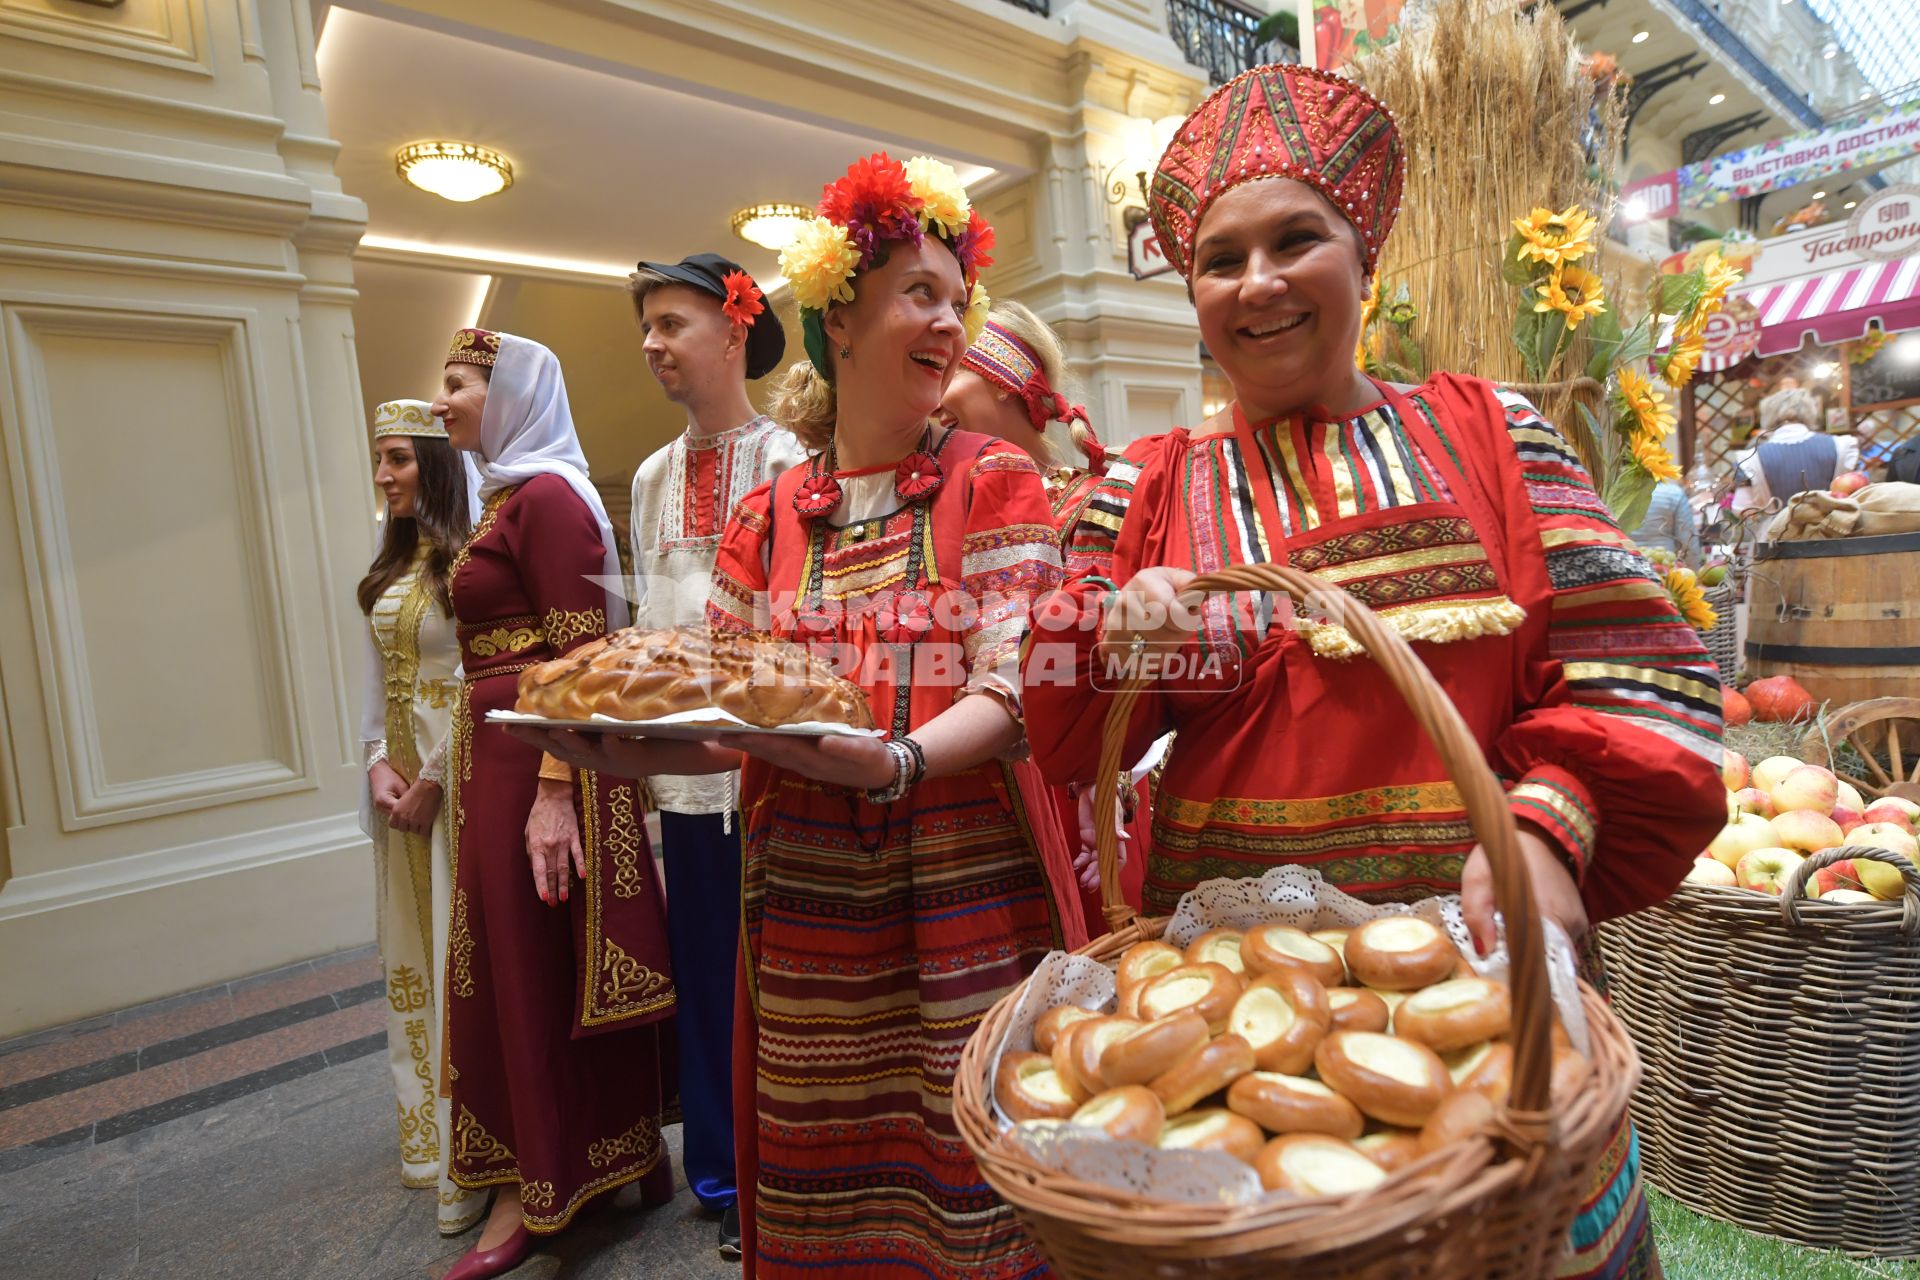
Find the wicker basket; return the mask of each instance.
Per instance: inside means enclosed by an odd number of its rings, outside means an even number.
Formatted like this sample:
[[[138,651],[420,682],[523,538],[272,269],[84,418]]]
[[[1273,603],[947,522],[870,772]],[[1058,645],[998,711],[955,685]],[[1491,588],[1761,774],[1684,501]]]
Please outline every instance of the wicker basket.
[[[1740,667],[1735,610],[1735,588],[1729,580],[1702,590],[1705,601],[1715,610],[1716,621],[1713,627],[1701,633],[1703,642],[1718,671],[1722,685],[1733,685]]]
[[[1920,1256],[1920,874],[1899,855],[1876,849],[1840,848],[1816,854],[1798,867],[1778,900],[1741,889],[1685,885],[1666,903],[1603,926],[1600,934],[1610,973],[1617,979],[1614,1004],[1649,1064],[1633,1105],[1649,1176],[1664,1192],[1696,1211],[1799,1243],[1882,1257]],[[1827,903],[1802,897],[1811,872],[1845,857],[1899,865],[1908,884],[1904,900],[1880,905]]]
[[[1623,1027],[1591,989],[1581,992],[1591,1035],[1592,1079],[1578,1095],[1548,1109],[1550,1008],[1543,935],[1502,788],[1458,713],[1407,644],[1350,596],[1288,566],[1250,564],[1196,579],[1189,592],[1282,591],[1353,633],[1393,681],[1439,752],[1460,791],[1474,831],[1487,848],[1510,948],[1516,1049],[1511,1106],[1500,1113],[1498,1135],[1478,1137],[1430,1155],[1370,1191],[1342,1199],[1269,1199],[1246,1205],[1198,1204],[1145,1197],[1046,1168],[1001,1134],[990,1110],[992,1059],[1024,988],[1017,988],[993,1007],[963,1049],[954,1090],[956,1122],[989,1184],[1013,1206],[1058,1274],[1071,1280],[1198,1275],[1303,1280],[1531,1280],[1553,1274],[1603,1148],[1616,1132],[1638,1073],[1638,1060]],[[1099,807],[1098,851],[1108,919],[1118,922],[1129,915],[1117,896],[1117,841],[1110,806]],[[1117,772],[1124,732],[1142,685],[1136,682],[1118,691],[1107,719],[1099,777]],[[1111,962],[1138,940],[1159,937],[1166,920],[1135,920],[1078,953]]]

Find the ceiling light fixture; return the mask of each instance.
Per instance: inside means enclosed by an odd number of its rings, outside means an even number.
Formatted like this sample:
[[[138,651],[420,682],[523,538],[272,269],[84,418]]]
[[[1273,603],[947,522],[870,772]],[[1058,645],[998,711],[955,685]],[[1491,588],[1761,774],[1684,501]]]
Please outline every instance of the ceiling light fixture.
[[[1825,199],[1828,193],[1824,190],[1814,192],[1811,198],[1815,200]]]
[[[472,143],[449,141],[426,141],[403,146],[395,154],[396,169],[402,179],[416,187],[454,202],[469,202],[500,192],[513,183],[512,163],[499,153]]]
[[[1726,95],[1723,91],[1712,95],[1708,100],[1708,105],[1715,106],[1723,103],[1726,99]]]
[[[1823,59],[1831,60],[1836,57],[1839,50],[1837,44],[1830,41],[1823,46],[1821,52]]]
[[[770,202],[747,206],[730,215],[731,230],[740,238],[775,252],[782,251],[792,244],[802,227],[816,215],[811,208],[793,203]]]
[[[1631,43],[1636,44],[1642,43],[1650,38],[1650,31],[1643,30],[1635,33],[1631,39]]]
[[[1844,209],[1852,209],[1856,207],[1858,202],[1856,201],[1848,201],[1843,206]]]

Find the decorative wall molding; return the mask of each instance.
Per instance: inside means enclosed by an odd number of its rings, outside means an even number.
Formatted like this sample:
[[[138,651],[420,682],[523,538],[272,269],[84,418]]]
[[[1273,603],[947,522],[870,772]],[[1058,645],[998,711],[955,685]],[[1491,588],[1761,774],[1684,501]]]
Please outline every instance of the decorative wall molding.
[[[0,263],[10,262],[28,265],[103,271],[122,276],[157,278],[195,278],[207,283],[256,286],[282,290],[309,288],[307,278],[300,272],[244,267],[212,262],[9,243],[0,240]]]
[[[6,446],[40,665],[41,690],[63,827],[68,831],[217,806],[318,786],[300,728],[307,723],[291,640],[296,621],[288,602],[288,566],[272,505],[265,423],[272,421],[263,397],[255,311],[175,305],[166,312],[91,297],[0,292],[0,373],[8,393]],[[233,451],[246,591],[252,634],[244,638],[261,663],[258,703],[270,749],[266,757],[118,782],[108,776],[78,584],[64,507],[60,455],[42,343],[53,336],[206,345],[217,354],[226,387],[226,423]],[[165,644],[164,634],[146,643]]]
[[[207,77],[215,75],[209,58],[204,0],[141,0],[109,10],[82,12],[53,0],[0,0],[0,34],[117,59],[133,60]]]
[[[32,73],[9,67],[0,67],[0,89],[47,100],[65,101],[109,109],[136,118],[145,117],[158,126],[173,121],[195,129],[196,139],[271,146],[285,130],[285,123],[274,117],[125,89],[102,82],[86,82]]]
[[[126,150],[49,141],[0,131],[0,190],[8,201],[87,212],[127,213],[145,220],[221,227],[244,233],[289,235],[310,217],[315,201],[309,185],[281,173],[211,164]]]

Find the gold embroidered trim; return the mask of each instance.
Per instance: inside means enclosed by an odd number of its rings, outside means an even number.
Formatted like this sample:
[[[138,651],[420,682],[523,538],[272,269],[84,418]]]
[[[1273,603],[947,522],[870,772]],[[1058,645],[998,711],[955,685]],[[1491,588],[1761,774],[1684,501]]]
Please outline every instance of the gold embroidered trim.
[[[473,529],[469,537],[452,560],[449,571],[449,582],[459,573],[470,557],[474,545],[491,530],[497,519],[501,506],[517,490],[518,486],[512,486],[495,493],[485,503],[480,519]]]
[[[437,1123],[436,1091],[433,1083],[426,1018],[407,1019],[402,1026],[409,1048],[413,1074],[420,1087],[421,1101],[411,1108],[398,1103],[402,1163],[437,1168],[440,1162],[441,1141]]]
[[[416,686],[417,695],[434,709],[446,709],[459,694],[461,687],[459,681],[448,679],[435,679],[419,682]]]
[[[401,965],[395,968],[389,978],[387,994],[390,1006],[395,1013],[404,1014],[418,1011],[427,1008],[431,1001],[430,987],[423,976],[411,966]]]
[[[545,638],[539,630],[526,627],[512,628],[501,627],[469,637],[466,642],[468,649],[475,655],[483,658],[497,656],[503,653],[518,653],[541,643]]]
[[[596,608],[582,611],[547,610],[544,621],[544,628],[549,644],[558,652],[564,650],[574,639],[605,634],[607,626],[604,610]]]
[[[522,1182],[521,1197],[524,1206],[537,1210],[543,1211],[551,1208],[557,1195],[557,1190],[552,1182],[543,1180],[532,1182]]]
[[[476,989],[471,970],[471,959],[475,946],[468,924],[468,901],[464,889],[456,889],[453,900],[452,921],[448,945],[449,966],[452,979],[450,986],[453,995],[463,998],[473,998]]]
[[[1154,818],[1170,824],[1193,828],[1224,825],[1263,827],[1311,827],[1333,822],[1413,814],[1461,814],[1465,805],[1459,790],[1451,781],[1363,789],[1335,796],[1288,799],[1263,799],[1223,796],[1207,801],[1191,800],[1165,793],[1155,795]]]
[[[611,939],[603,940],[604,953],[600,971],[607,977],[601,984],[601,992],[606,1004],[614,1006],[635,1003],[630,997],[637,997],[642,1000],[664,988],[670,989],[670,979],[635,960]]]
[[[516,1160],[512,1151],[492,1136],[469,1110],[461,1106],[455,1134],[454,1159],[464,1162],[475,1162],[483,1165]]]
[[[1406,640],[1444,643],[1509,634],[1526,621],[1525,609],[1503,596],[1492,599],[1468,602],[1412,604],[1395,609],[1376,609],[1376,613]],[[1346,627],[1335,624],[1321,624],[1302,619],[1301,628],[1317,656],[1342,660],[1362,655],[1366,650]]]
[[[635,820],[633,791],[630,786],[616,785],[608,790],[608,805],[611,819],[605,840],[605,845],[613,864],[612,891],[616,897],[631,898],[640,894],[645,886],[638,867],[642,847],[641,832]]]
[[[633,959],[605,933],[599,868],[601,848],[606,839],[599,812],[600,778],[594,771],[580,771],[579,784],[582,841],[586,872],[584,887],[587,897],[585,964],[581,966],[580,1025],[591,1027],[672,1007],[677,998],[668,976],[655,973]],[[626,783],[616,784],[616,791],[629,789]],[[637,1000],[627,1001],[628,994],[637,994]]]
[[[606,1166],[623,1156],[644,1156],[655,1149],[659,1142],[660,1136],[657,1120],[649,1117],[644,1117],[631,1128],[616,1138],[597,1140],[590,1144],[587,1153],[588,1164],[597,1169]]]

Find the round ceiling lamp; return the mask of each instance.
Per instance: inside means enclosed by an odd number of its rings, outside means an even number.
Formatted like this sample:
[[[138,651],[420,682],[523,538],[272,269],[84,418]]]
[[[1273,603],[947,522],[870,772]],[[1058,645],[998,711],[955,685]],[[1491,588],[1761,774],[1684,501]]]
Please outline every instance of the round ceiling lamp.
[[[775,252],[780,252],[792,244],[802,227],[813,219],[815,213],[813,209],[797,204],[772,202],[757,204],[739,210],[730,217],[731,228],[738,237]]]
[[[450,201],[469,202],[500,192],[513,183],[512,163],[499,153],[472,143],[449,141],[417,142],[401,148],[394,155],[399,176],[412,185]]]

